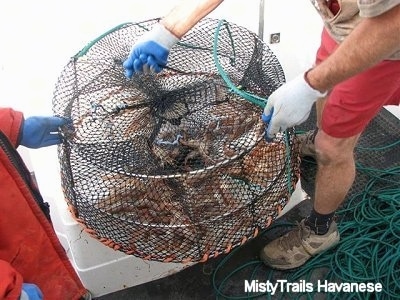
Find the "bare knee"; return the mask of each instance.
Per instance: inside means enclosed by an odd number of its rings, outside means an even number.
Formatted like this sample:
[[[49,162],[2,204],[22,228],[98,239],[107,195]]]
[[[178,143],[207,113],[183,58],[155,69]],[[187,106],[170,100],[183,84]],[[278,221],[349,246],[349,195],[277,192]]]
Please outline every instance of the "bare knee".
[[[336,138],[328,135],[321,130],[319,130],[317,136],[316,134],[315,143],[317,158],[318,163],[322,165],[334,165],[346,164],[354,160],[354,148],[358,138],[358,136],[347,138]]]

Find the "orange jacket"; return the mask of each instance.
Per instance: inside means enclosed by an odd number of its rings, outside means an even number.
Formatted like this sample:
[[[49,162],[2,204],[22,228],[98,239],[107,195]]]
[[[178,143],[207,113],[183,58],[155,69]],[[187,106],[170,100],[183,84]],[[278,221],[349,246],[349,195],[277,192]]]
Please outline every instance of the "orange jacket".
[[[16,150],[19,143],[20,132],[23,122],[23,114],[8,108],[0,108],[0,220],[0,299],[18,299],[21,291],[22,282],[33,283],[40,287],[45,299],[53,300],[67,300],[80,299],[86,292],[57,237],[50,221],[48,206],[43,200],[38,190],[33,183],[29,173],[23,161]]]

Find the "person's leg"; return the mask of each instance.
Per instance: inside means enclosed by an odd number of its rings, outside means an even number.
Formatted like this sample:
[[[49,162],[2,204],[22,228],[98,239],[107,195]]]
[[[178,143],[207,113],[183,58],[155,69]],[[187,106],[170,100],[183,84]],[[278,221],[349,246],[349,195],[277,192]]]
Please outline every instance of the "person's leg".
[[[297,134],[297,140],[299,144],[299,151],[301,157],[309,157],[316,158],[315,141],[316,134],[318,133],[319,128],[321,128],[321,121],[323,109],[327,98],[325,97],[317,100],[315,104],[316,112],[316,124],[315,128],[305,132]]]
[[[314,255],[334,246],[339,242],[339,233],[332,217],[345,198],[354,180],[355,174],[355,167],[353,151],[359,135],[348,138],[335,138],[328,135],[322,130],[318,130],[315,143],[316,144],[318,169],[316,180],[316,185],[314,207],[311,213],[306,219],[302,221],[297,229],[290,232],[284,236],[273,241],[263,248],[260,255],[262,260],[269,266],[279,269],[290,269],[298,267],[302,265]]]
[[[317,161],[318,165],[315,188],[315,196],[314,209],[321,214],[328,214],[336,211],[347,194],[353,183],[355,176],[355,172],[354,149],[360,134],[349,138],[336,138],[328,135],[323,130],[319,130],[315,140],[317,152]]]
[[[291,269],[300,266],[313,256],[339,243],[339,234],[336,223],[332,220],[334,213],[343,201],[353,182],[355,174],[355,167],[353,151],[359,137],[371,119],[379,112],[383,105],[400,104],[400,61],[384,61],[374,67],[336,86],[329,95],[322,113],[321,128],[315,137],[318,168],[316,180],[314,207],[309,216],[301,221],[298,228],[291,231],[287,234],[271,242],[262,249],[260,257],[268,266],[279,269]]]
[[[319,130],[315,140],[315,144],[317,151],[317,159],[318,167],[316,179],[314,200],[313,208],[310,214],[305,220],[305,225],[317,234],[322,235],[329,231],[335,213],[345,198],[353,183],[355,178],[355,172],[354,149],[360,134],[349,138],[336,138],[326,134],[323,130]]]
[[[319,128],[321,128],[321,124],[322,114],[327,97],[323,97],[325,98],[318,99],[315,104],[316,114],[316,124],[314,128],[303,133],[299,133],[296,137],[299,144],[299,151],[301,157],[311,157],[315,159],[316,153],[314,140]],[[315,63],[316,65],[320,63],[328,57],[334,50],[337,46],[337,44],[329,35],[324,28],[321,35],[321,44],[317,51]]]
[[[321,128],[321,125],[322,115],[325,103],[327,99],[327,97],[325,97],[317,100],[315,104],[316,106],[316,126],[317,128]]]

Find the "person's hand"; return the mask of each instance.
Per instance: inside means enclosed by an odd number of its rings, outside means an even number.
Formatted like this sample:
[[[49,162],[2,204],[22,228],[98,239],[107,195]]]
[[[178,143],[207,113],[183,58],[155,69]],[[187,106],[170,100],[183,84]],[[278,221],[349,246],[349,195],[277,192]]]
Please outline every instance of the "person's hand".
[[[20,300],[41,300],[43,299],[43,295],[41,291],[37,285],[30,283],[23,283],[22,288]]]
[[[29,148],[39,148],[54,145],[61,143],[61,138],[59,134],[59,127],[69,123],[72,121],[63,118],[52,116],[47,117],[37,116],[27,118],[24,122],[22,132],[22,137],[20,143],[22,145]]]
[[[325,96],[326,92],[322,93],[314,89],[307,83],[303,74],[285,84],[284,84],[271,94],[264,109],[264,112],[261,118],[268,124],[267,133],[268,138],[273,138],[278,131],[283,131],[290,127],[303,123],[309,116],[313,104],[317,99]]]
[[[171,48],[180,40],[160,23],[157,23],[151,30],[143,35],[134,45],[128,57],[123,64],[126,77],[131,78],[135,72],[156,72],[156,73],[160,72],[167,63],[168,56]]]

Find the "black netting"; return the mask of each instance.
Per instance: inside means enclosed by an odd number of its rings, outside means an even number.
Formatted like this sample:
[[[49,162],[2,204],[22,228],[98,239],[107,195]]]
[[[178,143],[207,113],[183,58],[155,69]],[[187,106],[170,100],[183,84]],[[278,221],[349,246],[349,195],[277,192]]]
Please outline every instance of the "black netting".
[[[198,261],[229,250],[257,234],[259,228],[267,227],[286,204],[298,178],[299,166],[297,146],[291,133],[282,134],[269,144],[264,141],[264,125],[260,118],[262,108],[244,99],[257,97],[265,99],[284,81],[284,74],[278,61],[269,48],[253,33],[242,27],[226,22],[220,29],[218,20],[204,19],[189,32],[170,52],[168,66],[159,74],[136,74],[131,80],[125,79],[122,64],[135,41],[159,20],[153,20],[119,26],[101,36],[72,58],[63,71],[56,86],[53,101],[53,108],[56,115],[72,119],[73,124],[62,129],[64,143],[58,148],[64,193],[74,215],[92,234],[110,247],[147,259],[162,261]]]

